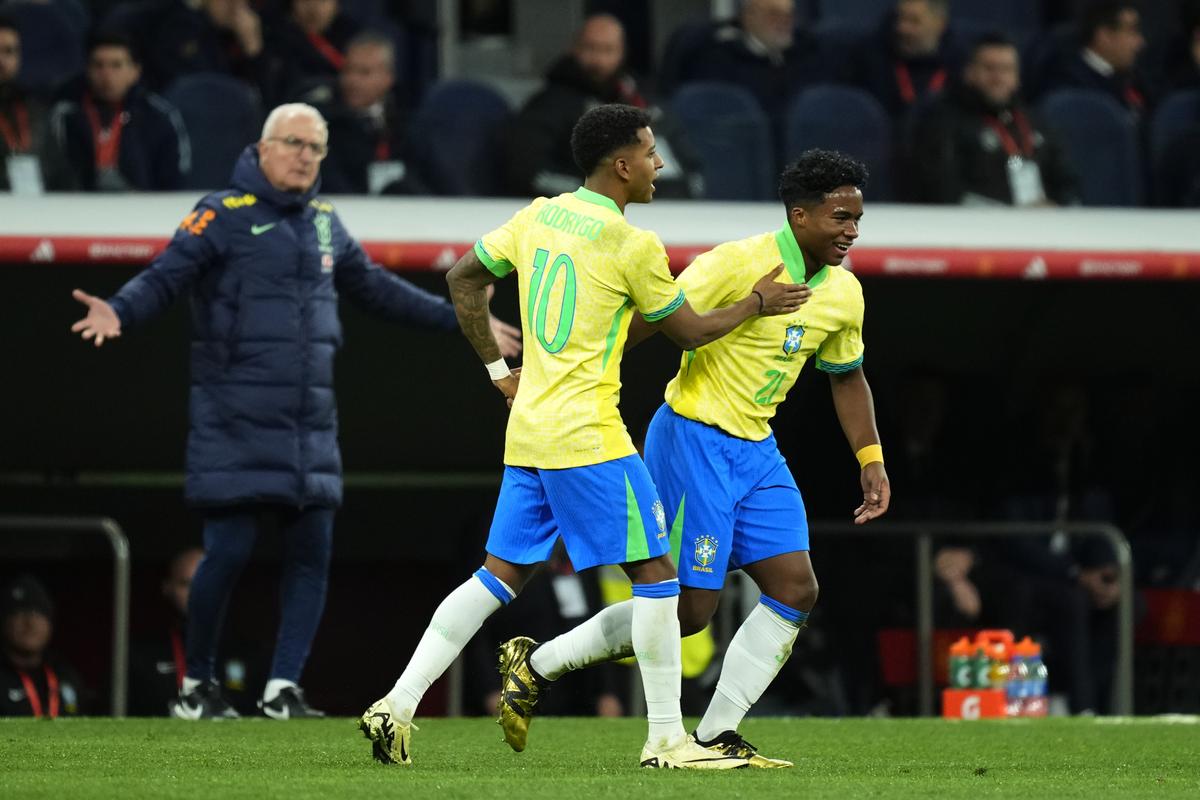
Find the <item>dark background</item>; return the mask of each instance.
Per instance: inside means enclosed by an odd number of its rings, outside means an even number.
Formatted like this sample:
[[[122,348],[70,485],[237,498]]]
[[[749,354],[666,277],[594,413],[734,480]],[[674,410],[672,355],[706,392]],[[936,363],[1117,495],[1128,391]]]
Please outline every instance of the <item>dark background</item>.
[[[1200,394],[1196,355],[1200,340],[1200,284],[1188,282],[1023,282],[867,278],[866,361],[894,486],[893,516],[913,518],[900,461],[903,397],[914,377],[934,376],[946,386],[946,413],[940,441],[951,469],[937,489],[966,518],[997,519],[1006,493],[1038,476],[1027,464],[1049,393],[1064,383],[1085,387],[1090,402],[1087,423],[1096,453],[1089,478],[1119,499],[1113,515],[1132,540],[1141,585],[1170,582],[1170,564],[1194,550],[1200,525],[1186,506],[1167,525],[1146,522],[1141,510],[1150,494],[1195,486],[1197,437],[1193,416]],[[467,343],[458,334],[432,334],[383,323],[343,305],[346,345],[339,357],[337,379],[343,455],[348,477],[345,505],[338,517],[328,607],[304,681],[316,705],[349,714],[391,685],[443,594],[477,566],[500,479],[505,409]],[[200,518],[183,506],[179,484],[186,427],[187,357],[186,309],[180,303],[165,317],[97,350],[68,332],[82,310],[69,296],[75,286],[104,297],[136,272],[127,266],[3,266],[8,299],[0,351],[0,512],[105,515],[117,519],[129,537],[133,556],[133,630],[135,638],[164,624],[158,588],[167,559],[186,546],[199,544]],[[109,655],[111,576],[106,546],[46,536],[0,538],[0,578],[27,567],[45,578],[58,603],[56,647],[77,665],[103,697]],[[773,426],[815,520],[846,521],[861,498],[856,466],[835,418],[824,374],[807,369]],[[911,624],[911,548],[866,537],[812,543],[822,593],[813,625],[839,609],[857,608],[856,623],[867,628]],[[277,611],[278,540],[266,532],[232,602],[229,626],[240,639],[271,648]],[[679,362],[671,344],[656,338],[629,356],[623,366],[622,414],[637,441]],[[516,319],[515,283],[504,283],[494,306],[506,319]],[[407,274],[421,286],[445,294],[440,274]],[[433,694],[422,713],[437,713],[443,697]]]

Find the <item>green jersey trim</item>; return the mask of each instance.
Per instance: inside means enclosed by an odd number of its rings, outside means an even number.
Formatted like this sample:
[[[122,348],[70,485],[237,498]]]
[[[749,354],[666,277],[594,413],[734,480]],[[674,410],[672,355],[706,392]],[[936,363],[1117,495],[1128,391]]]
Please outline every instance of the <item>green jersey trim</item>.
[[[656,311],[643,314],[643,318],[648,322],[658,322],[675,312],[681,307],[685,299],[684,291],[681,288],[675,298],[666,306]]]
[[[842,364],[831,363],[818,358],[816,364],[817,369],[830,374],[842,374],[850,372],[861,366],[863,362],[863,356],[859,356],[857,359],[850,363]]]
[[[811,288],[815,288],[827,278],[829,270],[827,264],[806,280],[806,269],[803,255],[791,229],[789,225],[785,225],[775,235],[777,245],[788,273],[796,284],[806,283]]]
[[[620,215],[624,216],[614,200],[607,196],[590,190],[585,187],[581,187],[574,192],[574,196],[580,200],[607,208]]]
[[[475,243],[474,248],[475,254],[488,270],[498,277],[502,278],[508,275],[515,267],[509,262],[502,259],[494,259],[487,251],[481,239]]]
[[[602,363],[602,372],[606,369],[610,357],[614,349],[615,345],[620,329],[620,324],[627,308],[631,307],[632,301],[627,299],[625,303],[619,308],[615,314],[606,339],[606,346],[603,354]]]

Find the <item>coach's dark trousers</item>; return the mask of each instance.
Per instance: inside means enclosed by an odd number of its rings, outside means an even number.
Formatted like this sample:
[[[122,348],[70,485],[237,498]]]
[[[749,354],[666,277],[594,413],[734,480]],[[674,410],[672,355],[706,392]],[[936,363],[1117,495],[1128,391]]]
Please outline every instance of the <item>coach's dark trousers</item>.
[[[324,608],[332,543],[334,509],[322,507],[296,509],[277,506],[250,506],[206,512],[203,533],[205,553],[194,576],[189,596],[186,650],[187,677],[205,681],[213,678],[219,638],[229,598],[235,583],[250,557],[257,537],[260,523],[273,516],[281,534],[284,552],[281,591],[282,613],[270,676],[298,683]]]

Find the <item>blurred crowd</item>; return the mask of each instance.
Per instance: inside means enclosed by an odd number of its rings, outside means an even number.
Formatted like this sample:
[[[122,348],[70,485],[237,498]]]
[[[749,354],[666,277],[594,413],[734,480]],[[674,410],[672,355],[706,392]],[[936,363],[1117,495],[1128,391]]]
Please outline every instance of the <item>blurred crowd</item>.
[[[665,163],[659,197],[770,200],[779,164],[810,146],[837,146],[865,160],[873,170],[872,199],[954,204],[1197,206],[1200,192],[1200,0],[1050,0],[1001,4],[972,0],[742,0],[733,19],[695,18],[670,33],[659,59],[643,44],[650,14],[636,3],[588,2],[583,25],[563,37],[562,56],[549,65],[540,88],[513,93],[503,74],[438,81],[435,3],[353,0],[12,0],[0,8],[0,146],[7,164],[0,187],[16,192],[210,189],[223,186],[239,149],[255,138],[264,110],[293,99],[316,104],[330,121],[331,154],[321,170],[325,193],[525,195],[555,193],[578,183],[567,136],[578,115],[595,103],[623,101],[652,110]],[[512,1],[463,3],[460,35],[468,45],[473,31],[512,35]]]

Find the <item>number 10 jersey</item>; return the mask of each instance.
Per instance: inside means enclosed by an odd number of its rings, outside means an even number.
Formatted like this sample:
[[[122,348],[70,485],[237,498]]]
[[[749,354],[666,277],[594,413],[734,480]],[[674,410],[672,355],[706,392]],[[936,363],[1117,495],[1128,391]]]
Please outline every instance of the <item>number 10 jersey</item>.
[[[611,199],[582,187],[577,192],[534,200],[499,228],[481,237],[474,250],[485,266],[497,276],[518,273],[524,353],[520,387],[508,421],[504,461],[506,465],[550,469],[584,466],[626,457],[637,452],[619,413],[620,362],[632,313],[640,313],[650,322],[660,321],[683,305],[684,293],[671,277],[664,247],[656,235],[630,225]]]

